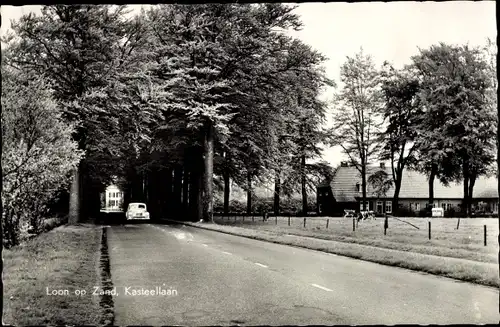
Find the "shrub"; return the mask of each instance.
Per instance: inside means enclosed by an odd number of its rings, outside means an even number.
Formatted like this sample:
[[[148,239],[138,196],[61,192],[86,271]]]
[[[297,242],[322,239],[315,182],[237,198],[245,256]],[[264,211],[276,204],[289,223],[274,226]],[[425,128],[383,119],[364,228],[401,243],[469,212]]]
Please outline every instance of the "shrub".
[[[398,208],[397,212],[395,212],[395,215],[401,217],[413,217],[416,215],[414,211],[409,209],[409,208],[403,206],[403,207]]]
[[[62,110],[52,98],[50,88],[41,77],[32,77],[21,71],[8,68],[2,65],[2,126],[3,146],[2,165],[3,170],[2,179],[3,184],[2,201],[5,210],[2,217],[2,222],[4,241],[4,246],[9,247],[19,244],[19,224],[27,222],[31,225],[32,231],[36,233],[43,231],[42,221],[46,214],[47,205],[59,189],[67,186],[69,172],[76,167],[82,155],[72,137],[74,127],[63,122]]]

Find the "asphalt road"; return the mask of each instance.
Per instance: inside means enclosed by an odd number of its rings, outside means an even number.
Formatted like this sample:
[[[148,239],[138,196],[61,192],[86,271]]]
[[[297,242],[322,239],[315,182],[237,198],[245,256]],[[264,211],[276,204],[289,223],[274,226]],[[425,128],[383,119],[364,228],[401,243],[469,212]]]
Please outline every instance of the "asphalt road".
[[[255,325],[412,324],[499,323],[499,290],[453,280],[314,251],[270,243],[184,226],[141,224],[128,224],[108,227],[108,239],[111,262],[111,276],[118,295],[113,297],[115,304],[115,325]],[[164,295],[148,295],[133,293],[141,289],[162,290]]]

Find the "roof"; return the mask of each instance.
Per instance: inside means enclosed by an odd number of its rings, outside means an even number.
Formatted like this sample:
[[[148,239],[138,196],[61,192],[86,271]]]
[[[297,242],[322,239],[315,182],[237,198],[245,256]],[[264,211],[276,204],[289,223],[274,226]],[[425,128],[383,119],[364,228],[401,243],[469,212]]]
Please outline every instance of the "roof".
[[[356,167],[351,166],[347,167],[339,167],[336,172],[330,185],[332,189],[333,195],[338,202],[352,202],[356,201],[356,197],[362,197],[361,179],[361,175]],[[428,184],[428,180],[426,175],[418,172],[405,169],[403,172],[402,183],[399,198],[403,199],[407,198],[412,199],[420,198],[425,199],[429,197]],[[473,198],[498,198],[498,179],[494,177],[489,177],[480,176],[475,183],[473,193]],[[459,183],[450,183],[449,186],[445,186],[437,179],[434,180],[434,199],[463,199],[463,182]],[[391,168],[367,167],[367,179],[373,173],[380,170],[385,170],[391,176]],[[373,187],[368,182],[367,189],[367,197],[376,197]],[[395,189],[393,185],[386,194],[386,198],[392,198]],[[356,186],[357,182],[361,185],[358,193]]]

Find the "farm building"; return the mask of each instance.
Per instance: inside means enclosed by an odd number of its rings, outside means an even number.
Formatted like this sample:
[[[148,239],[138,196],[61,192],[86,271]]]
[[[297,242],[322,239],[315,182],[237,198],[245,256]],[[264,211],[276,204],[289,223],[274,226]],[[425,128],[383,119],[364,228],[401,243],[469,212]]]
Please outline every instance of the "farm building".
[[[343,163],[337,170],[330,184],[319,185],[317,189],[318,214],[337,215],[342,214],[345,209],[355,210],[359,212],[362,208],[362,181],[361,176],[356,167],[348,166]],[[404,170],[399,198],[399,206],[409,212],[417,214],[426,207],[429,201],[429,187],[427,176],[416,171]],[[494,214],[498,212],[498,178],[482,176],[476,180],[473,193],[472,208],[477,211]],[[434,207],[442,207],[446,212],[459,211],[463,200],[463,183],[452,183],[448,186],[444,185],[436,178],[434,184]],[[392,203],[394,191],[394,186],[390,187],[386,194],[378,197],[373,186],[367,183],[367,209],[380,214],[393,212]],[[391,169],[382,165],[368,167],[367,178],[378,170],[383,170],[392,177]]]

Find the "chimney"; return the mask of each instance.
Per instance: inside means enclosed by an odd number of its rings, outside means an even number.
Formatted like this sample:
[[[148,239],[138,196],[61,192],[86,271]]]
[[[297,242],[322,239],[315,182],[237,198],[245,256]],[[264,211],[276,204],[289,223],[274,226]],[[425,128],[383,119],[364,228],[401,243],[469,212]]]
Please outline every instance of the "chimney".
[[[384,162],[380,162],[380,168],[385,169],[385,163]]]

